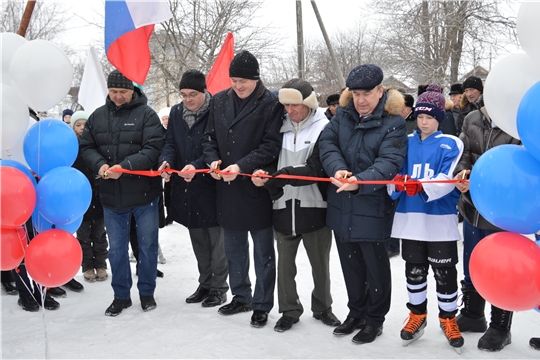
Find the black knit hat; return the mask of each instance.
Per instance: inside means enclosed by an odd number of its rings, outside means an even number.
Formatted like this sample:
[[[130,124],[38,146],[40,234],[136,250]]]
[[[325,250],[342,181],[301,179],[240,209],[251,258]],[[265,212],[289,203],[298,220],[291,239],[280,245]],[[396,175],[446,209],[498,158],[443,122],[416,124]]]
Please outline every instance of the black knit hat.
[[[339,100],[340,96],[339,94],[331,94],[333,95],[329,95],[326,100],[327,106],[336,105],[334,104],[339,104]]]
[[[186,89],[192,89],[200,92],[204,92],[206,88],[206,83],[204,74],[198,70],[194,69],[191,69],[184,72],[181,78],[179,85],[179,90]]]
[[[449,95],[462,94],[463,94],[463,88],[461,83],[455,83],[457,84],[452,84],[451,86]]]
[[[423,113],[427,114],[433,117],[440,123],[445,119],[445,97],[442,95],[440,85],[432,84],[427,87],[426,91],[419,96],[416,103],[415,111],[414,113],[416,118],[419,114]]]
[[[304,80],[296,78],[285,83],[279,91],[278,95],[280,103],[284,105],[297,104],[302,104],[312,109],[318,109],[318,102],[313,88],[310,83]]]
[[[482,94],[483,92],[483,85],[482,81],[479,77],[473,76],[468,77],[463,83],[463,88],[464,90],[468,88],[473,88],[479,90]]]
[[[133,82],[123,75],[120,71],[116,70],[113,70],[109,75],[107,81],[107,87],[110,88],[122,88],[126,89],[133,90],[134,88]]]
[[[249,51],[245,50],[235,55],[230,64],[229,71],[229,76],[253,80],[258,80],[260,77],[259,68],[259,64],[256,58],[255,58]]]
[[[370,90],[381,84],[383,79],[383,73],[382,69],[378,66],[374,64],[364,64],[358,66],[351,70],[347,78],[346,82],[346,86],[351,90]]]

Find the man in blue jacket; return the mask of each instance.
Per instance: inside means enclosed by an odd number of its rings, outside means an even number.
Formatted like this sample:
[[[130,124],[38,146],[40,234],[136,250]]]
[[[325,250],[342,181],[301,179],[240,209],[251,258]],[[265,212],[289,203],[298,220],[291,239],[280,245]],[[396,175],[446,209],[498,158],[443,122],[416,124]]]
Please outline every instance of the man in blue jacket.
[[[159,157],[163,144],[163,129],[156,112],[147,105],[147,96],[119,71],[115,70],[109,74],[107,84],[109,93],[106,99],[106,104],[95,110],[88,118],[80,142],[80,149],[88,166],[101,177],[100,190],[100,200],[104,209],[105,224],[109,240],[109,259],[112,275],[111,285],[114,292],[114,300],[104,313],[108,316],[116,316],[132,305],[130,294],[132,280],[129,263],[128,245],[131,219],[135,217],[140,254],[138,270],[138,287],[142,309],[147,312],[157,307],[154,297],[157,271],[158,227],[158,201],[162,191],[161,178],[132,175],[111,171],[115,169],[142,170],[157,170]]]
[[[333,331],[335,335],[349,335],[356,329],[361,329],[351,340],[359,344],[373,342],[382,332],[384,319],[390,308],[391,292],[391,276],[389,259],[385,244],[390,237],[394,213],[394,204],[387,194],[385,185],[356,184],[352,181],[392,180],[402,167],[407,151],[407,136],[405,119],[399,114],[404,106],[404,97],[396,90],[387,91],[382,87],[383,71],[373,63],[356,66],[349,74],[346,83],[348,88],[342,94],[337,112],[333,119],[323,131],[320,140],[320,157],[326,173],[333,177],[328,192],[327,226],[333,229],[347,290],[349,313],[345,321]]]
[[[199,271],[199,285],[195,292],[186,299],[186,303],[200,303],[204,307],[213,307],[221,304],[226,301],[228,266],[225,254],[222,228],[218,225],[216,209],[216,182],[209,174],[190,174],[182,175],[183,179],[176,176],[171,177],[169,173],[163,172],[162,176],[166,182],[172,179],[171,212],[172,219],[188,228]],[[206,168],[203,156],[202,139],[207,124],[211,99],[210,93],[206,91],[206,83],[204,74],[197,70],[187,70],[182,76],[179,86],[180,92],[183,102],[172,107],[167,129],[166,141],[160,157],[160,171],[170,167],[184,171]]]

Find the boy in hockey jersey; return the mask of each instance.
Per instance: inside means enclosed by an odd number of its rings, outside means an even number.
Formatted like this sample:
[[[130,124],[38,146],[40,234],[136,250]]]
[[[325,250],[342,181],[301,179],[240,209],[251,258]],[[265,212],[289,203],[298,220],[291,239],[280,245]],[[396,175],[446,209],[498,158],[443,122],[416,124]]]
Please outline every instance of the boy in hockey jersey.
[[[401,183],[394,185],[387,185],[389,194],[394,199],[400,198],[393,224],[392,237],[403,239],[402,248],[402,256],[406,263],[406,277],[409,301],[406,306],[410,311],[408,322],[402,330],[401,337],[405,346],[421,337],[427,324],[427,278],[429,266],[433,269],[436,282],[440,326],[443,330],[450,345],[459,352],[464,342],[456,322],[458,287],[456,265],[458,261],[457,242],[460,238],[456,206],[460,195],[453,183],[443,183],[423,182],[427,180],[450,180],[463,151],[463,144],[456,136],[442,134],[437,129],[445,117],[445,100],[438,85],[431,84],[426,91],[418,97],[415,112],[418,129],[409,135],[408,153],[402,171],[393,179]]]

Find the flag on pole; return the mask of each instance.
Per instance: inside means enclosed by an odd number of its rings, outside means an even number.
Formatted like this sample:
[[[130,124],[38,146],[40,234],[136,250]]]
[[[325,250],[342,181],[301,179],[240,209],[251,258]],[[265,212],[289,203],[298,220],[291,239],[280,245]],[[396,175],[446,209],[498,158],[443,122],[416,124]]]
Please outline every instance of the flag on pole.
[[[108,93],[105,79],[103,74],[103,70],[96,51],[92,46],[88,51],[84,70],[79,90],[78,101],[84,108],[87,113],[90,114],[96,109],[104,104]]]
[[[105,51],[111,64],[129,79],[141,85],[145,82],[150,66],[150,51],[148,43],[155,24],[170,19],[172,15],[167,0],[105,0]]]
[[[213,95],[220,91],[231,87],[231,81],[229,75],[229,67],[234,55],[234,39],[233,34],[229,32],[217,56],[215,61],[206,78],[207,87],[207,91]]]

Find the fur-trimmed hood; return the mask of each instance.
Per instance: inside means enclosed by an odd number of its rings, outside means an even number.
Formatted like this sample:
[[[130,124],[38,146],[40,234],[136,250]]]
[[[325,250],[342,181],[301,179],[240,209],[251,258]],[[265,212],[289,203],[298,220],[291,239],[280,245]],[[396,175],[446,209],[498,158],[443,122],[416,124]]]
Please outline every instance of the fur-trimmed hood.
[[[454,105],[453,101],[449,98],[445,98],[445,110],[447,111],[451,111],[453,109]]]
[[[401,111],[405,106],[405,100],[401,92],[397,90],[393,89],[386,90],[388,94],[384,109],[389,115],[400,115]],[[353,97],[352,93],[347,87],[342,93],[340,97],[339,104],[340,106],[345,107],[349,104]]]

